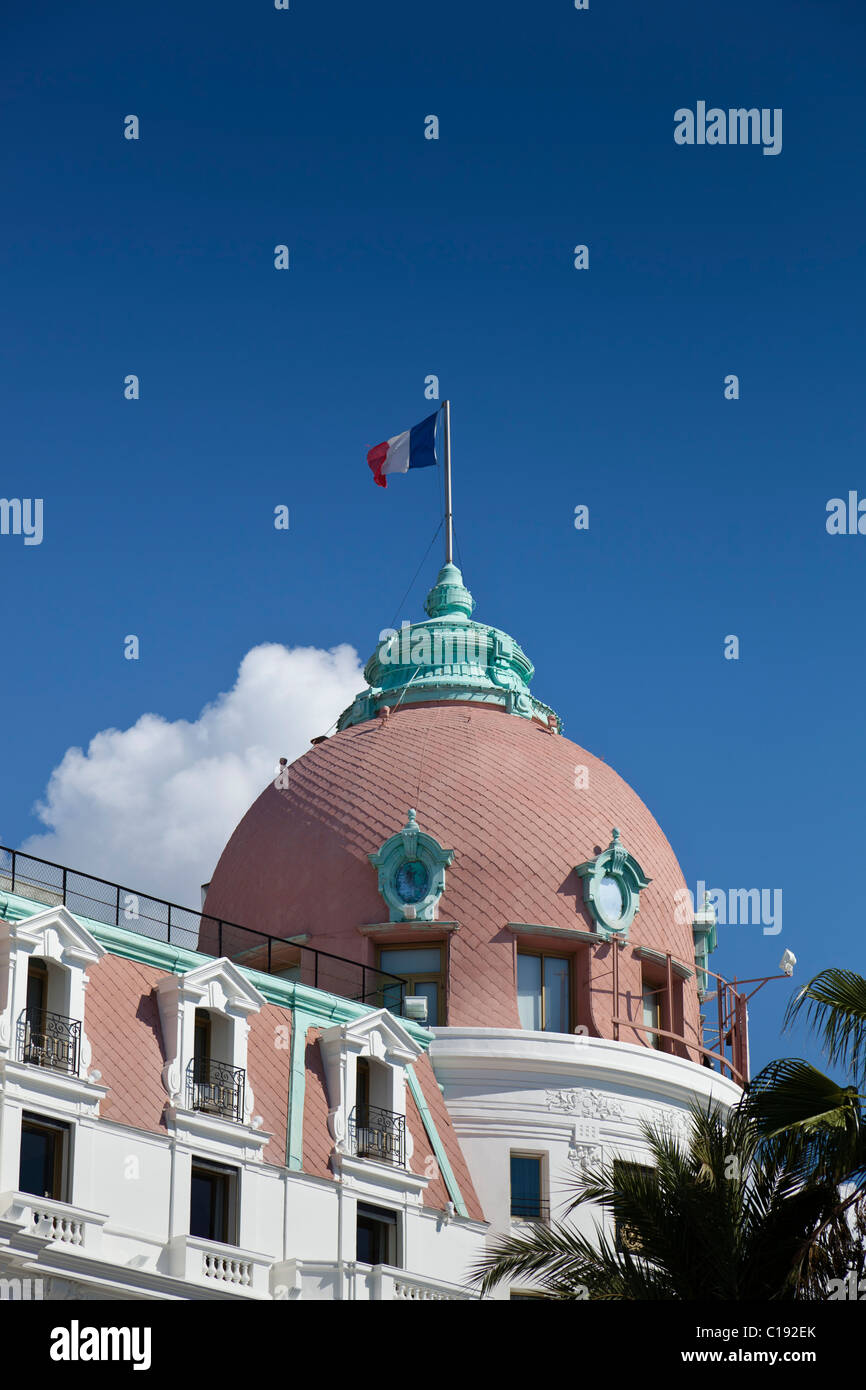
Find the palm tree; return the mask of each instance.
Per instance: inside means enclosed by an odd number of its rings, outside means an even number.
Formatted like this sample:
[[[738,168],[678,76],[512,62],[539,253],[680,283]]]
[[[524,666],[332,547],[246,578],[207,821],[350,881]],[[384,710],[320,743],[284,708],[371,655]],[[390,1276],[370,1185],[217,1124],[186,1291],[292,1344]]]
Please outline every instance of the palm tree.
[[[756,1076],[744,1105],[763,1143],[784,1147],[789,1155],[810,1169],[815,1178],[834,1184],[838,1192],[837,1207],[827,1221],[828,1241],[836,1243],[832,1253],[837,1272],[852,1270],[859,1279],[866,1271],[864,1240],[866,1232],[866,1112],[864,1108],[866,1085],[866,979],[854,972],[833,968],[819,973],[790,1001],[783,1026],[790,1027],[801,1015],[817,1030],[824,1051],[832,1065],[849,1070],[849,1084],[841,1084],[801,1058],[786,1058],[771,1063]]]
[[[843,1086],[803,1059],[787,1058],[771,1063],[756,1076],[750,1088],[748,1107],[761,1135],[771,1138],[783,1136],[811,1147],[815,1163],[842,1182],[864,1178],[863,1130],[864,1126],[863,1093],[866,1082],[866,979],[852,972],[831,968],[816,975],[789,1003],[783,1024],[787,1029],[802,1013],[817,1031],[831,1065],[850,1069],[851,1080]]]
[[[645,1122],[642,1127],[652,1167],[608,1162],[575,1181],[567,1216],[583,1202],[594,1202],[614,1215],[618,1236],[613,1239],[597,1224],[593,1240],[562,1224],[536,1225],[530,1233],[501,1239],[472,1272],[485,1294],[504,1279],[529,1278],[551,1298],[611,1300],[785,1300],[822,1296],[837,1266],[835,1246],[847,1239],[835,1218],[839,1198],[833,1180],[813,1177],[796,1147],[760,1136],[746,1108],[692,1107],[690,1140],[682,1147],[664,1130]]]

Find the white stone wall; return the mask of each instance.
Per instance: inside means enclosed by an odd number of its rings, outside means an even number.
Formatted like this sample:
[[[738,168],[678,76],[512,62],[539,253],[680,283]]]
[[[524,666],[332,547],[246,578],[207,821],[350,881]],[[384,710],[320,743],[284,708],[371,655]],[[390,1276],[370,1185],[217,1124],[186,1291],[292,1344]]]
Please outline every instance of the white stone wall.
[[[355,1160],[357,1171],[340,1183],[274,1167],[246,1149],[247,1127],[209,1121],[211,1136],[185,1136],[184,1123],[194,1118],[176,1112],[177,1132],[156,1135],[80,1113],[82,1083],[72,1078],[48,1077],[42,1068],[5,1062],[0,1079],[0,1281],[0,1298],[35,1296],[47,1298],[357,1298],[459,1298],[468,1267],[483,1248],[485,1228],[480,1223],[443,1217],[422,1207],[417,1190],[401,1193],[393,1171],[376,1162]],[[72,1183],[69,1202],[53,1202],[16,1191],[23,1111],[66,1122],[72,1130]],[[189,1237],[190,1174],[193,1156],[225,1164],[239,1171],[239,1234],[236,1248]],[[403,1269],[373,1271],[355,1263],[355,1224],[358,1199],[399,1211]],[[26,1277],[37,1281],[43,1268],[42,1282],[28,1295]],[[39,1241],[34,1263],[32,1237]]]

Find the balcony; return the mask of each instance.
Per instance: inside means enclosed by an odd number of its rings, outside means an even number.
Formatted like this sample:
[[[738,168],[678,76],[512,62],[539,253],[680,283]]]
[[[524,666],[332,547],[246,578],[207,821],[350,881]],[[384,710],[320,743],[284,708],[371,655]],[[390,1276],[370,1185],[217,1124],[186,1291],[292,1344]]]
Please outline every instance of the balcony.
[[[405,1167],[405,1116],[380,1108],[361,1104],[353,1110],[349,1119],[349,1135],[353,1153],[358,1157],[370,1159],[400,1167]]]
[[[214,1060],[197,1058],[190,1063],[187,1069],[187,1108],[238,1122],[243,1120],[244,1105],[245,1069]]]
[[[98,1257],[101,1251],[103,1228],[108,1220],[107,1215],[79,1208],[67,1203],[22,1192],[7,1193],[5,1202],[0,1199],[0,1220],[28,1240],[34,1236],[53,1246],[62,1247],[72,1253]],[[8,1243],[15,1246],[16,1235]]]
[[[325,1301],[338,1300],[361,1301],[477,1301],[482,1297],[476,1289],[431,1278],[385,1265],[372,1266],[354,1262],[321,1262],[296,1259],[275,1264],[272,1273],[273,1298],[280,1300]]]
[[[41,1066],[76,1078],[79,1074],[81,1022],[59,1014],[28,1008],[20,1016],[17,1027],[17,1060],[24,1063]]]
[[[385,1266],[369,1267],[369,1273],[365,1273],[365,1266],[357,1265],[358,1274],[368,1285],[370,1301],[477,1301],[480,1295],[461,1286],[445,1283]]]
[[[512,1196],[510,1211],[512,1220],[516,1221],[549,1224],[550,1219],[550,1205],[548,1200],[539,1198],[519,1198]]]
[[[182,1234],[169,1242],[160,1263],[166,1273],[187,1283],[212,1290],[218,1296],[242,1297],[268,1299],[269,1276],[272,1259],[262,1253]]]

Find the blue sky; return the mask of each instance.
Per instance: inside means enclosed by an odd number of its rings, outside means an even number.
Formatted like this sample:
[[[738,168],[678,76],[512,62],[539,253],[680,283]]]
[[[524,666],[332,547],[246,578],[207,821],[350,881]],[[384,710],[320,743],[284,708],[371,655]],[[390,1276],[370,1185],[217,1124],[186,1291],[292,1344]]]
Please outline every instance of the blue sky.
[[[857,881],[863,830],[863,576],[866,536],[827,536],[826,501],[866,487],[863,453],[863,9],[850,0],[702,6],[592,0],[584,13],[566,3],[376,4],[154,3],[133,10],[95,0],[83,12],[54,2],[4,17],[2,178],[4,496],[44,498],[43,545],[0,536],[7,661],[3,682],[1,841],[15,846],[42,828],[33,809],[66,750],[150,712],[187,721],[232,685],[243,654],[263,641],[326,648],[349,642],[365,657],[392,618],[416,618],[440,557],[432,553],[401,613],[398,606],[438,523],[438,480],[431,470],[375,489],[363,458],[368,447],[429,414],[423,379],[435,372],[451,402],[458,553],[480,617],[513,632],[537,666],[533,691],[562,714],[567,735],[610,762],[644,797],[674,845],[689,884],[783,890],[783,933],[728,926],[712,964],[732,977],[773,973],[785,945],[797,952],[799,982],[827,964],[865,969]],[[783,108],[783,150],[675,145],[674,110],[707,105]],[[804,1047],[778,1040],[787,983],[763,990],[752,1012],[753,1063]],[[141,400],[122,399],[126,373],[140,375]],[[140,636],[141,660],[123,660],[125,634]],[[123,140],[123,116],[139,115],[141,139]],[[291,270],[274,270],[273,247],[290,246]],[[290,506],[290,531],[273,530],[273,508]],[[575,244],[589,245],[590,269],[573,269]],[[574,530],[575,505],[590,506],[590,530]],[[723,399],[726,374],[739,375],[740,400]],[[739,635],[740,660],[723,659],[726,635]],[[439,116],[440,140],[424,140],[424,117]]]

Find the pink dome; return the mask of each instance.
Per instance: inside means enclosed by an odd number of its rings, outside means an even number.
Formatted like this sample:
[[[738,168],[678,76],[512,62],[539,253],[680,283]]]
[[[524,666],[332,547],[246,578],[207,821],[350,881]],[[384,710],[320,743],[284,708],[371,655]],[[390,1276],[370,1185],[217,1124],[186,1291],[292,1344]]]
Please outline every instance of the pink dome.
[[[595,930],[576,867],[609,847],[614,826],[649,880],[620,959],[620,984],[630,1016],[640,1022],[641,971],[650,958],[640,948],[672,956],[694,972],[694,949],[689,914],[681,911],[686,885],[670,844],[644,803],[616,772],[577,745],[539,723],[493,707],[454,701],[401,706],[386,719],[374,718],[348,726],[292,763],[285,790],[269,785],[235,828],[214,872],[204,908],[207,914],[280,937],[308,934],[311,946],[375,966],[377,943],[448,940],[447,1015],[448,1024],[518,1027],[513,923],[585,933]],[[458,924],[457,930],[404,923],[370,936],[358,927],[387,922],[389,914],[368,856],[405,825],[409,808],[416,808],[418,827],[454,853],[439,906],[439,921]],[[549,932],[521,938],[584,962],[575,990],[578,1007],[590,1019],[590,1031],[610,1036],[612,947],[603,943],[591,949],[580,939]],[[698,1037],[698,1000],[694,977],[679,987],[686,1037]],[[623,1040],[643,1040],[629,1030]]]

